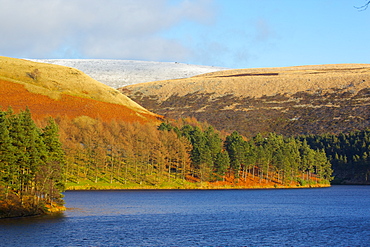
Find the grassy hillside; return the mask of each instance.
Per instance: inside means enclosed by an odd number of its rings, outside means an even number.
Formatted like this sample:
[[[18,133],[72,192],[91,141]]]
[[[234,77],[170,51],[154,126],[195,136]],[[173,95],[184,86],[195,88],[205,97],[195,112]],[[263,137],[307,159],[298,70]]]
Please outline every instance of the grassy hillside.
[[[288,135],[347,131],[366,128],[370,123],[370,114],[368,110],[370,102],[370,64],[339,64],[334,65],[299,66],[295,67],[254,69],[243,69],[222,71],[206,74],[184,79],[161,81],[127,86],[121,89],[122,92],[151,111],[173,118],[193,116],[202,121],[206,121],[220,129],[231,131],[236,130],[247,136],[252,136],[259,132],[275,132]]]
[[[108,120],[115,119],[122,119],[130,121],[157,121],[160,116],[150,112],[116,90],[99,82],[94,80],[80,71],[75,69],[56,65],[38,63],[25,60],[4,57],[0,57],[0,105],[4,108],[11,106],[16,110],[23,109],[28,106],[35,115],[48,115],[52,116],[61,115],[65,115],[73,117],[81,115],[86,115],[94,118],[99,116],[104,119]]]
[[[331,92],[336,89],[342,89],[343,92],[350,91],[357,92],[362,89],[370,87],[370,64],[339,64],[334,65],[298,66],[294,67],[276,68],[248,69],[227,70],[209,73],[185,79],[170,80],[130,85],[123,88],[134,93],[138,92],[147,95],[156,95],[158,101],[163,101],[174,95],[183,96],[196,93],[209,94],[213,94],[213,98],[230,95],[231,94],[237,97],[246,97],[259,98],[263,96],[272,96],[280,94],[292,95],[298,92],[312,92],[321,91],[322,93]]]

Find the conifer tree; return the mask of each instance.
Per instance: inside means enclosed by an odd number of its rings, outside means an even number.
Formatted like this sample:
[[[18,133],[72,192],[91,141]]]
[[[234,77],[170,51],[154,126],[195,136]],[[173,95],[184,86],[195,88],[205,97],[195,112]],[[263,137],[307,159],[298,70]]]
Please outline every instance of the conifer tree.
[[[0,111],[0,177],[0,186],[3,186],[5,189],[5,199],[8,199],[9,192],[12,188],[17,171],[16,170],[14,155],[15,150],[12,144],[12,141],[8,129],[9,125],[9,121],[7,117],[7,113]]]
[[[204,133],[207,140],[207,141],[206,145],[208,146],[211,153],[212,159],[214,162],[216,158],[216,157],[222,150],[222,140],[219,135],[220,134],[216,133],[213,127],[208,127]]]
[[[224,151],[223,152],[219,152],[216,156],[216,158],[214,164],[214,168],[215,172],[218,176],[217,175],[217,180],[220,180],[220,178],[223,178],[226,174],[227,169],[230,167],[230,159],[228,153],[229,152]]]
[[[51,201],[56,201],[58,202],[61,197],[60,192],[64,190],[64,168],[66,163],[65,156],[61,143],[59,139],[59,129],[57,125],[51,117],[48,121],[48,125],[43,129],[42,136],[45,146],[47,154],[44,157],[44,161],[40,168],[37,179],[39,192],[46,196]]]
[[[232,134],[226,137],[225,146],[230,158],[230,166],[235,178],[239,178],[240,174],[240,171],[242,164],[245,164],[246,152],[246,141],[244,141],[242,137],[238,132],[234,131]]]
[[[300,151],[301,161],[300,169],[303,174],[305,173],[307,176],[303,178],[307,178],[305,179],[308,180],[310,179],[310,175],[313,171],[313,168],[315,164],[315,151],[309,147],[306,140],[303,140],[299,150]]]
[[[31,116],[29,109],[14,115],[11,110],[4,112],[0,111],[0,191],[3,186],[4,193],[1,197],[7,199],[8,195],[12,194],[11,200],[15,200],[13,203],[17,204],[19,197],[20,207],[28,214],[32,214],[32,212],[39,212],[45,200],[60,199],[61,198],[59,193],[62,189],[63,180],[57,181],[54,175],[52,179],[46,179],[49,173],[54,174],[59,171],[61,176],[64,172],[61,170],[62,148],[57,135],[58,129],[56,124],[51,120],[43,133],[36,125]],[[49,185],[49,190],[39,189]]]
[[[44,161],[42,158],[45,154],[45,146],[42,140],[40,130],[36,126],[32,119],[29,109],[27,109],[16,115],[9,116],[10,120],[10,129],[9,131],[15,151],[14,156],[17,171],[18,175],[13,187],[20,192],[20,199],[23,204],[23,195],[34,193],[35,183],[35,177],[39,167]]]
[[[198,170],[199,174],[198,174],[202,181],[206,181],[209,177],[211,174],[212,169],[213,171],[213,164],[211,152],[208,145],[207,144],[207,139],[205,135],[200,129],[201,128],[196,127],[190,134],[190,140],[192,144],[193,147],[191,152],[191,156],[193,163],[194,167]]]

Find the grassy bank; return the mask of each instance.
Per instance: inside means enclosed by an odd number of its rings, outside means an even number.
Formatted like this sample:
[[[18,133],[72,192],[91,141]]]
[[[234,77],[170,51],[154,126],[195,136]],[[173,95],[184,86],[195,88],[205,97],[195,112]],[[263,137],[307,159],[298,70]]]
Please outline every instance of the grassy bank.
[[[330,187],[330,183],[323,183],[315,182],[303,184],[300,184],[296,182],[292,182],[284,184],[263,180],[256,178],[250,178],[245,180],[240,179],[239,181],[235,182],[230,179],[226,179],[225,181],[209,182],[194,181],[192,182],[185,180],[177,179],[179,180],[168,181],[162,182],[157,184],[139,183],[128,182],[124,184],[116,182],[110,183],[102,181],[98,181],[97,183],[93,182],[90,180],[83,180],[78,183],[67,183],[66,188],[68,190],[121,190],[128,189],[126,190],[141,189],[269,189],[292,188],[311,188]]]

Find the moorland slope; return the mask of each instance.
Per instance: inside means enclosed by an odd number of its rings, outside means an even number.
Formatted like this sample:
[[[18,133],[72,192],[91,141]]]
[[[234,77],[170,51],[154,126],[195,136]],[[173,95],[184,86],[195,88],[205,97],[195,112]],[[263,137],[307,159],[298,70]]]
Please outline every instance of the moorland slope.
[[[67,116],[72,118],[83,115],[95,118],[99,117],[106,121],[110,121],[114,119],[119,119],[132,122],[137,121],[142,122],[157,121],[162,117],[147,110],[127,97],[123,95],[118,91],[91,78],[77,69],[56,65],[33,62],[25,60],[5,57],[0,57],[0,105],[4,110],[10,106],[16,111],[29,107],[35,118],[42,118],[46,116]]]
[[[195,117],[201,121],[206,121],[221,130],[232,131],[236,130],[246,136],[253,136],[257,133],[272,132],[287,135],[332,133],[346,132],[357,129],[366,129],[370,124],[370,64],[337,64],[331,65],[302,66],[279,68],[244,69],[220,71],[201,75],[185,79],[169,80],[130,85],[120,89],[123,93],[153,112],[172,118]]]

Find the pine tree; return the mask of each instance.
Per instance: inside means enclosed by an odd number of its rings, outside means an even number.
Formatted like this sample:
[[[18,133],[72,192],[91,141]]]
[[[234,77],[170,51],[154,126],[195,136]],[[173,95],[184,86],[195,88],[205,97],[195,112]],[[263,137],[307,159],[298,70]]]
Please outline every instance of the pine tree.
[[[195,168],[198,172],[198,176],[200,177],[202,181],[204,181],[208,180],[210,176],[213,169],[213,164],[211,152],[208,145],[207,144],[207,139],[204,133],[197,127],[191,133],[190,140],[192,144],[193,148],[191,152],[191,157]]]
[[[305,139],[300,146],[299,152],[300,150],[301,161],[300,170],[302,173],[308,175],[303,179],[309,180],[311,175],[313,172],[313,168],[315,164],[315,156],[316,152],[308,146],[307,142]]]
[[[10,191],[12,188],[16,174],[16,167],[14,162],[15,160],[13,155],[15,151],[14,146],[13,148],[11,137],[10,137],[8,128],[9,126],[9,121],[7,117],[7,113],[0,111],[0,188],[3,187],[5,188],[5,199],[7,199]]]
[[[230,158],[230,163],[231,169],[234,175],[234,177],[238,179],[240,177],[240,173],[241,167],[245,164],[246,154],[246,141],[243,140],[243,138],[238,132],[234,131],[231,135],[227,136],[224,144]]]
[[[59,139],[59,129],[57,125],[54,120],[50,118],[48,121],[48,125],[44,128],[41,136],[45,145],[46,151],[47,153],[44,157],[44,161],[40,167],[39,172],[37,178],[37,182],[38,192],[40,193],[49,200],[50,203],[54,201],[60,203],[60,199],[61,197],[60,192],[64,191],[64,168],[66,163],[65,156],[61,143]]]
[[[214,164],[214,170],[217,176],[217,178],[215,179],[219,180],[225,176],[227,170],[230,165],[230,159],[228,154],[229,153],[225,151],[223,152],[219,152],[216,156],[216,158]]]
[[[50,124],[45,129],[45,133],[38,128],[33,120],[29,108],[17,114],[13,114],[11,110],[4,112],[0,111],[0,189],[5,188],[3,193],[0,197],[7,200],[8,195],[13,194],[9,199],[12,204],[19,208],[22,213],[29,214],[38,213],[43,210],[44,201],[53,198],[61,198],[59,192],[62,188],[63,181],[61,180],[59,185],[55,179],[49,180],[45,179],[47,172],[55,174],[60,168],[60,163],[62,148],[57,135],[58,129],[56,123],[50,120]],[[53,186],[53,192],[39,189],[43,186]],[[46,140],[48,146],[44,145]],[[57,196],[55,191],[58,191]]]
[[[243,178],[245,179],[247,175],[247,171],[250,173],[254,174],[254,167],[256,163],[257,155],[256,147],[253,140],[251,140],[246,144],[245,163],[244,169],[243,172]],[[252,168],[252,172],[251,170]]]
[[[206,131],[204,131],[205,136],[207,140],[207,142],[206,144],[211,152],[212,160],[215,161],[216,157],[222,150],[222,140],[219,135],[220,134],[216,133],[213,127],[208,127]]]
[[[34,183],[36,174],[40,165],[44,162],[42,158],[45,154],[45,146],[41,138],[41,134],[32,119],[29,109],[27,109],[17,115],[9,116],[10,123],[9,132],[15,150],[14,155],[14,164],[16,164],[17,175],[13,184],[13,188],[19,192],[21,201],[23,204],[23,196],[25,195],[34,193],[35,183]]]

